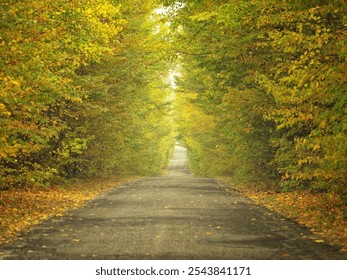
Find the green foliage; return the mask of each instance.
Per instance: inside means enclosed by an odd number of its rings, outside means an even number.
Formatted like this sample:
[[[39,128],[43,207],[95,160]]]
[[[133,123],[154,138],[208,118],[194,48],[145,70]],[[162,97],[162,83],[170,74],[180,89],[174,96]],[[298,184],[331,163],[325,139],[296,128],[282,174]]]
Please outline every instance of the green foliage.
[[[207,175],[232,175],[235,181],[250,184],[272,186],[278,189],[289,190],[294,188],[333,192],[346,195],[346,147],[343,143],[346,136],[346,5],[345,1],[278,1],[271,0],[257,1],[207,1],[190,1],[175,13],[172,33],[176,53],[182,68],[178,94],[179,104],[185,103],[185,107],[180,109],[180,130],[191,153],[192,165],[196,173]],[[199,132],[201,125],[206,128]]]
[[[0,6],[1,25],[0,30],[0,185],[1,189],[31,185],[51,184],[55,179],[118,174],[157,174],[168,159],[173,144],[174,130],[177,124],[180,139],[187,145],[193,171],[201,175],[230,175],[235,181],[253,185],[269,186],[280,190],[303,189],[324,192],[334,192],[346,196],[346,97],[347,73],[346,4],[345,0],[327,1],[297,1],[254,0],[229,1],[211,0],[179,2],[173,1],[79,0],[31,1],[1,1]],[[175,116],[171,112],[172,95],[167,78],[174,63],[181,74],[177,81]],[[159,2],[170,7],[163,16],[153,13]]]
[[[180,10],[181,14],[177,17],[183,27],[176,31],[177,42],[176,50],[181,58],[183,70],[179,84],[181,91],[196,93],[194,98],[188,99],[185,111],[194,111],[187,117],[181,111],[182,119],[181,123],[195,123],[181,132],[185,137],[185,141],[189,149],[193,169],[197,174],[213,176],[218,175],[232,175],[236,181],[254,184],[261,182],[272,183],[274,166],[270,160],[274,153],[269,145],[270,132],[274,125],[273,121],[264,121],[263,116],[266,106],[272,102],[270,97],[263,94],[256,84],[253,69],[263,62],[254,60],[249,54],[252,50],[248,43],[255,37],[240,24],[240,19],[247,15],[253,6],[252,2],[241,5],[212,5],[210,1],[204,1],[196,4],[196,10],[189,10],[193,6]],[[203,124],[207,127],[201,133],[196,133]],[[186,94],[181,93],[177,99],[186,99]],[[199,119],[194,112],[199,112]],[[188,38],[194,38],[193,42]]]
[[[344,9],[338,5],[329,4],[325,6],[287,12],[284,17],[280,11],[277,17],[283,16],[281,32],[274,30],[278,25],[278,20],[274,23],[274,17],[269,17],[266,26],[259,26],[266,29],[270,40],[267,45],[277,53],[276,58],[279,63],[273,65],[269,73],[263,73],[267,76],[260,79],[260,85],[275,98],[276,106],[268,112],[268,117],[276,123],[279,136],[273,140],[278,148],[275,159],[278,164],[278,170],[282,177],[281,184],[284,188],[308,188],[312,190],[337,192],[344,193],[346,184],[345,168],[346,164],[346,147],[341,144],[346,135],[346,77],[346,57],[341,54],[342,40],[346,37]]]
[[[172,146],[172,132],[170,126],[170,116],[167,108],[157,109],[167,102],[164,97],[169,94],[163,81],[153,85],[153,80],[162,81],[166,71],[161,49],[165,42],[152,31],[158,23],[149,17],[157,5],[156,1],[136,1],[136,9],[127,1],[100,0],[96,1],[74,1],[60,0],[58,1],[2,1],[0,5],[1,14],[0,39],[0,79],[2,85],[0,91],[0,162],[2,167],[0,173],[0,189],[32,185],[50,184],[55,177],[95,176],[122,173],[129,174],[156,173],[165,162],[165,151]],[[159,92],[153,89],[157,86],[165,89]]]

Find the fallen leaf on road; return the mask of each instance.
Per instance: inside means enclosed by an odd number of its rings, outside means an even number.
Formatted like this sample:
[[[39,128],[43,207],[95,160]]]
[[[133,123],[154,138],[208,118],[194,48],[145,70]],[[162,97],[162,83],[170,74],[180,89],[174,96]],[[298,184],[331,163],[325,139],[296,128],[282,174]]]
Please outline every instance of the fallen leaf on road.
[[[326,241],[318,239],[317,239],[315,240],[314,241],[314,242],[319,243],[324,243]]]
[[[17,232],[27,230],[38,223],[51,217],[63,217],[65,211],[78,207],[83,206],[85,202],[94,198],[97,194],[113,188],[131,179],[132,178],[123,179],[116,177],[106,179],[84,180],[62,187],[53,186],[41,189],[39,188],[13,189],[4,192],[0,192],[0,243],[5,243],[14,238]],[[94,214],[89,215],[94,217]]]

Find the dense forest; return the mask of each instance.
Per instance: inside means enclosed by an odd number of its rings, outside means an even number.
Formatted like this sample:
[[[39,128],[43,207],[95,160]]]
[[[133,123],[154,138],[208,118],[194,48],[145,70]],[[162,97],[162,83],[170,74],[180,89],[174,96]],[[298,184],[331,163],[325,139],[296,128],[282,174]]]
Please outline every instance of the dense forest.
[[[172,4],[171,23],[174,46],[178,60],[177,73],[177,116],[180,136],[189,149],[192,168],[196,174],[211,176],[231,176],[236,183],[279,191],[302,190],[340,194],[346,198],[346,163],[347,147],[346,143],[347,41],[347,8],[346,1],[337,0],[287,1],[272,0],[218,1],[206,0]]]
[[[81,178],[119,174],[130,175],[156,175],[166,163],[174,142],[170,109],[169,68],[165,52],[167,43],[159,34],[159,30],[164,29],[153,11],[159,3],[149,0],[122,1],[102,0],[14,1],[1,1],[0,50],[0,75],[1,83],[0,106],[0,141],[0,159],[1,163],[0,176],[1,189],[46,185],[60,182],[66,178]]]
[[[5,189],[58,183],[67,178],[81,178],[119,174],[156,175],[168,161],[176,138],[188,147],[192,171],[200,176],[230,176],[234,182],[280,191],[303,190],[334,193],[346,197],[346,162],[347,18],[346,0],[231,0],[227,1],[215,0],[164,1],[148,0],[93,0],[21,1],[9,0],[0,2],[1,17],[0,34],[0,76],[1,82],[0,105],[0,162],[0,188]],[[175,86],[169,77],[176,76]]]

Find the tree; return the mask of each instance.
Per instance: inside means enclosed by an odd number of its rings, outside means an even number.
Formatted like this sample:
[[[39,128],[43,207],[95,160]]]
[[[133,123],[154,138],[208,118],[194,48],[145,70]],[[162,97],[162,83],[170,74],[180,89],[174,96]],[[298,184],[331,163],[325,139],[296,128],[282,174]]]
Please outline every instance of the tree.
[[[165,64],[161,62],[159,39],[151,40],[155,38],[153,30],[157,23],[149,19],[157,1],[138,1],[135,9],[126,1],[99,0],[95,1],[74,1],[61,0],[57,1],[1,1],[0,60],[1,69],[0,76],[2,84],[0,99],[0,136],[1,188],[50,184],[57,178],[69,178],[79,176],[95,176],[119,173],[148,172],[150,164],[156,172],[165,160],[157,151],[167,150],[172,143],[169,124],[164,124],[165,119],[170,117],[167,110],[158,108],[165,107],[167,90],[162,90],[161,95],[150,86],[159,86],[152,81],[165,74]],[[151,161],[144,160],[151,152],[155,152]],[[152,130],[161,124],[157,134]]]
[[[271,186],[279,190],[302,189],[335,192],[345,195],[346,177],[344,173],[346,165],[346,147],[342,144],[346,134],[345,100],[346,84],[346,11],[345,1],[262,1],[207,1],[189,1],[174,11],[171,17],[176,54],[183,69],[179,88],[180,96],[191,110],[190,116],[183,118],[182,132],[185,136],[196,172],[212,175],[230,174],[236,181],[249,184]],[[204,114],[209,123],[203,126],[209,128],[202,133],[196,133],[197,127],[188,123],[194,121],[194,115]],[[178,5],[165,0],[165,5]],[[198,122],[201,117],[195,117]]]

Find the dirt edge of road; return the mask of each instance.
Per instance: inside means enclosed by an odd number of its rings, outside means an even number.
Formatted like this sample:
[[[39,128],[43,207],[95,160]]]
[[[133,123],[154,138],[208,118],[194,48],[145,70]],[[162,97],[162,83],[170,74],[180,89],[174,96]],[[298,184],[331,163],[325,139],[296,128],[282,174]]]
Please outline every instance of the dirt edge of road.
[[[116,176],[108,178],[84,180],[77,181],[66,186],[67,187],[54,186],[44,189],[16,189],[0,192],[0,245],[6,243],[11,243],[16,237],[18,233],[28,231],[34,226],[54,216],[63,216],[66,211],[81,207],[86,203],[107,192],[115,188],[125,184],[130,184],[137,181],[137,177],[121,177]]]
[[[249,198],[256,204],[261,205],[272,211],[274,211],[289,219],[295,221],[301,225],[306,227],[314,234],[321,238],[314,240],[316,242],[325,242],[339,247],[341,252],[347,252],[347,222],[345,217],[346,207],[338,197],[330,194],[314,194],[309,192],[297,191],[282,193],[261,190],[242,185],[236,185],[232,183],[230,178],[223,177],[218,179],[220,185],[228,191],[236,191],[242,195]]]

